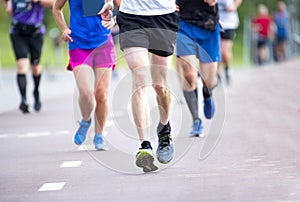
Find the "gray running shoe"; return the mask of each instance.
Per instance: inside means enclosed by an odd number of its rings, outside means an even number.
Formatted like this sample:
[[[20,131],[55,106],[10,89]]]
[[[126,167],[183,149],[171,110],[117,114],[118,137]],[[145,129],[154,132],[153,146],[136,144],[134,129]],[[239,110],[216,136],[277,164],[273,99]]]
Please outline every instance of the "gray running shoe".
[[[173,159],[174,155],[174,148],[171,136],[170,137],[171,129],[169,122],[168,123],[167,125],[163,125],[160,123],[157,129],[158,137],[158,144],[157,153],[156,151],[158,161],[163,164],[167,164],[168,163]]]

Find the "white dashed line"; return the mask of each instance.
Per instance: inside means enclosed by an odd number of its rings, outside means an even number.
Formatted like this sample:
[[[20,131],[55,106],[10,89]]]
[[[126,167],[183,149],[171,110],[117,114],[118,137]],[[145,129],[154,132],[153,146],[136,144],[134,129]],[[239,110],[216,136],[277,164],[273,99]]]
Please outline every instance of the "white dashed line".
[[[114,111],[111,113],[109,115],[110,118],[116,118],[121,117],[125,115],[125,111],[124,110],[120,110],[118,111]]]
[[[95,150],[95,146],[92,144],[87,145],[86,143],[86,145],[82,145],[77,148],[78,151],[84,151]]]
[[[38,191],[58,191],[62,189],[64,187],[65,183],[66,182],[58,182],[56,183],[47,183],[43,184],[41,188],[38,189]]]
[[[17,137],[24,138],[32,138],[37,137],[50,136],[51,134],[51,132],[41,132],[37,133],[32,133],[22,134]]]
[[[106,127],[109,127],[114,126],[114,121],[110,120],[107,120],[105,124]]]
[[[45,137],[57,135],[65,135],[70,133],[71,132],[67,130],[63,130],[61,131],[56,131],[52,132],[48,131],[40,132],[33,132],[17,134],[0,134],[0,139],[11,138],[30,138]]]
[[[259,158],[253,158],[251,159],[247,159],[246,162],[254,162],[261,161],[261,159]]]
[[[60,167],[63,168],[72,168],[81,166],[82,162],[83,161],[66,161],[62,163]]]
[[[4,138],[8,138],[8,135],[3,134],[5,135],[0,135],[0,139]]]

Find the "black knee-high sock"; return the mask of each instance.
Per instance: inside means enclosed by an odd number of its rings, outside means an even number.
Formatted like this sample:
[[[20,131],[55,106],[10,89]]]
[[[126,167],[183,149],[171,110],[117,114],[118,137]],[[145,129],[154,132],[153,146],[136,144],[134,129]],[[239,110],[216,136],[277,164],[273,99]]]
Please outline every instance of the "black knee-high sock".
[[[208,98],[211,97],[212,93],[212,90],[208,89],[208,87],[204,85],[203,86],[202,90],[203,96],[204,98]]]
[[[18,87],[21,95],[22,103],[23,101],[26,102],[26,92],[27,82],[26,75],[24,74],[17,74],[17,81]]]
[[[183,91],[184,96],[187,103],[189,109],[191,113],[192,114],[193,120],[198,119],[199,119],[198,106],[198,98],[197,87],[195,90],[191,91]]]
[[[227,64],[224,68],[226,74],[227,72],[228,74],[229,67]]]
[[[41,76],[41,74],[37,75],[33,75],[34,87],[34,92],[33,90],[35,100],[38,101],[39,101],[39,88]]]

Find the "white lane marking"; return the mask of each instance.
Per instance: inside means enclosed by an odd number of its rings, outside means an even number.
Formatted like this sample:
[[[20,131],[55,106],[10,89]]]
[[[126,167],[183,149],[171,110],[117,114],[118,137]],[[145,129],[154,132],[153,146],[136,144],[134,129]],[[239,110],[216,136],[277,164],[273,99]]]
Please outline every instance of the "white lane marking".
[[[71,132],[67,130],[63,130],[61,131],[57,131],[53,133],[57,135],[63,135],[68,134]]]
[[[83,161],[66,161],[62,163],[60,167],[63,168],[72,168],[81,166],[82,162]]]
[[[78,151],[84,151],[95,150],[95,146],[92,144],[88,144],[90,145],[84,144],[86,145],[82,145],[77,148]]]
[[[253,158],[251,159],[247,159],[246,162],[254,162],[261,161],[261,159],[259,158]]]
[[[0,139],[8,138],[9,136],[5,134],[1,134],[3,135],[0,135]]]
[[[65,135],[70,133],[71,132],[67,130],[63,130],[61,131],[56,131],[52,132],[48,131],[40,132],[33,132],[17,134],[11,133],[13,134],[0,134],[0,139],[9,138],[30,138],[43,137],[57,135]]]
[[[264,173],[269,174],[277,174],[281,172],[277,170],[272,170],[274,171],[267,171]]]
[[[39,137],[50,136],[51,134],[51,132],[41,132],[37,133],[32,133],[22,134],[17,137],[24,138],[30,138]]]
[[[125,111],[123,110],[117,110],[115,111],[114,111],[109,114],[109,118],[116,118],[121,117],[125,115]]]
[[[38,190],[39,191],[57,191],[61,190],[64,186],[66,182],[57,182],[55,183],[46,183],[41,186]]]
[[[109,127],[114,126],[114,121],[110,120],[107,120],[105,126],[105,127]]]

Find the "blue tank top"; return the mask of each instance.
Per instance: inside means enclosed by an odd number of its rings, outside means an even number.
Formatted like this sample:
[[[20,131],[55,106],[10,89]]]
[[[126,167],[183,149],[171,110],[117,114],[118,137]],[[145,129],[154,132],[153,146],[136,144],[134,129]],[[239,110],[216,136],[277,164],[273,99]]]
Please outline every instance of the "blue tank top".
[[[69,42],[69,51],[77,48],[84,49],[93,49],[104,44],[107,41],[111,31],[102,26],[101,21],[102,20],[100,16],[89,16],[87,17],[83,15],[82,0],[69,0],[70,10],[70,28],[72,32],[71,37],[73,38],[73,42]]]

